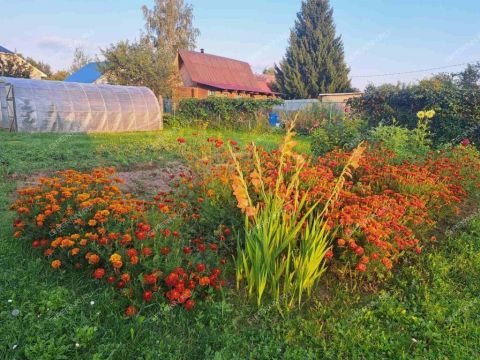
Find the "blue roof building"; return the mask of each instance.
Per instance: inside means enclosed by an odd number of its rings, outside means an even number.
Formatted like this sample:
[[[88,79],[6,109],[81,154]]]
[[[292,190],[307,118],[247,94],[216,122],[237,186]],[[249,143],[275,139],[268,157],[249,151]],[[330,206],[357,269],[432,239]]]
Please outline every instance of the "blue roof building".
[[[101,81],[102,73],[98,69],[98,63],[93,62],[87,64],[76,72],[67,77],[64,81],[66,82],[89,83],[97,83]]]
[[[0,45],[0,53],[13,54],[14,54],[13,52],[5,48]]]

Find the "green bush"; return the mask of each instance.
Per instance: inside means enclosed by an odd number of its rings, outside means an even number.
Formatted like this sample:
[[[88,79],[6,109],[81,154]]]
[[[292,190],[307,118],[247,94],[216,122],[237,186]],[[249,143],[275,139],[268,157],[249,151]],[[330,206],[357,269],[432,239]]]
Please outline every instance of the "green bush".
[[[343,117],[337,117],[339,118],[330,119],[323,122],[314,130],[311,136],[311,147],[312,151],[316,156],[320,156],[336,148],[341,148],[346,150],[350,150],[356,147],[361,140],[365,137],[366,129],[366,122],[360,119],[351,119]]]
[[[179,123],[183,126],[207,126],[211,128],[225,129],[252,130],[263,130],[269,128],[268,115],[274,105],[280,105],[284,100],[274,99],[270,99],[260,100],[248,98],[239,98],[235,99],[211,96],[205,99],[185,99],[180,101],[179,107],[177,115]]]
[[[423,158],[431,149],[431,135],[429,129],[429,121],[425,120],[418,121],[417,127],[411,130],[400,126],[395,122],[391,125],[387,125],[381,124],[369,132],[368,140],[373,143],[381,143],[386,148],[393,151],[397,155],[396,158],[399,162],[405,160],[413,161],[419,158]]]
[[[281,114],[281,119],[283,124],[286,125],[295,120],[295,131],[300,134],[305,135],[310,135],[323,123],[330,121],[335,121],[340,120],[345,117],[345,113],[343,109],[336,104],[312,103],[302,110],[294,112]]]
[[[395,118],[398,125],[414,130],[417,124],[415,115],[419,110],[432,109],[436,111],[435,119],[429,124],[434,146],[448,143],[457,144],[468,138],[472,143],[480,144],[480,91],[478,83],[480,79],[480,64],[470,66],[463,72],[456,74],[441,74],[414,85],[397,84],[397,85],[368,86],[363,97],[354,99],[349,102],[354,114],[367,120],[369,127],[373,128],[381,124],[392,125]]]

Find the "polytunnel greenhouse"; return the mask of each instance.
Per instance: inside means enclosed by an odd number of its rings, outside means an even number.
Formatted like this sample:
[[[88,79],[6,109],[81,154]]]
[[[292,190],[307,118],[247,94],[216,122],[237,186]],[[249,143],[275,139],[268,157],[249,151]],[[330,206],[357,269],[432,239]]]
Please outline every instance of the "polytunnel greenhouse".
[[[100,84],[69,83],[59,81],[37,80],[0,77],[0,88],[1,122],[2,128],[12,131],[27,132],[109,132],[158,130],[162,128],[162,115],[158,100],[152,91],[145,87],[119,86]]]

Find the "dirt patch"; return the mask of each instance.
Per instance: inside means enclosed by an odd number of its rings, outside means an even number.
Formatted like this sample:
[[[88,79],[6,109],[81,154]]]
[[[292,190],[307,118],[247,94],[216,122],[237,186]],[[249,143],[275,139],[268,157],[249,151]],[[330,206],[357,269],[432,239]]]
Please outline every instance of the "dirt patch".
[[[134,165],[134,167],[117,172],[116,176],[126,181],[120,187],[125,191],[141,197],[156,194],[159,192],[171,190],[169,185],[180,173],[188,171],[188,167],[180,162],[170,162],[165,165],[151,164],[152,163]],[[12,174],[7,177],[8,181],[16,183],[16,188],[19,188],[38,185],[38,179],[41,177],[55,177],[55,172],[39,172],[31,174]]]
[[[179,162],[171,162],[161,167],[155,165],[141,164],[127,171],[118,172],[117,176],[125,181],[125,184],[121,185],[122,189],[136,195],[151,195],[170,190],[170,182],[181,173],[188,171],[188,168],[183,164]]]

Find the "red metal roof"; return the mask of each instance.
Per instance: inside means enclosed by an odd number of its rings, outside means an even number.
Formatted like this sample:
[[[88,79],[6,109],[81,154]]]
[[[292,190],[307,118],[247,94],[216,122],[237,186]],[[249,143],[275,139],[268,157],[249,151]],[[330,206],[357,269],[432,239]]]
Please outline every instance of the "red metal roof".
[[[276,80],[275,75],[265,74],[256,74],[255,76],[260,87],[266,91],[272,92],[271,86]]]
[[[265,94],[272,94],[270,89],[266,89],[259,84],[248,63],[219,56],[190,51],[180,49],[179,54],[180,59],[184,64],[193,82],[204,85],[224,90],[241,91],[251,92]]]

